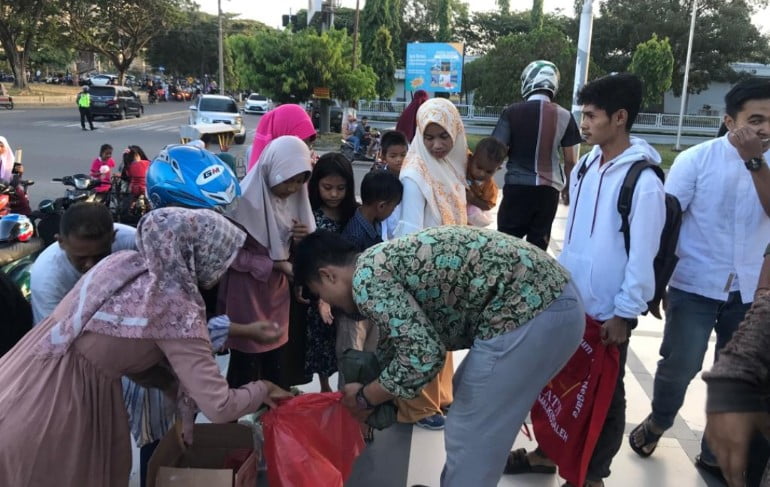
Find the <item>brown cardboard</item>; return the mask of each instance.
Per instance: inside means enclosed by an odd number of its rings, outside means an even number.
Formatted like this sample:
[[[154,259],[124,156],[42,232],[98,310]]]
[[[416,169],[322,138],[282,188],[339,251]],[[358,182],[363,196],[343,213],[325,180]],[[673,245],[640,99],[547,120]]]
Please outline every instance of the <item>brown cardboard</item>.
[[[178,431],[175,427],[162,439],[150,460],[148,466],[147,487],[255,487],[257,480],[258,452],[253,452],[237,472],[223,468],[225,459],[233,450],[244,449],[253,449],[253,436],[251,427],[239,424],[195,424],[193,434],[193,445],[188,448],[183,447]]]

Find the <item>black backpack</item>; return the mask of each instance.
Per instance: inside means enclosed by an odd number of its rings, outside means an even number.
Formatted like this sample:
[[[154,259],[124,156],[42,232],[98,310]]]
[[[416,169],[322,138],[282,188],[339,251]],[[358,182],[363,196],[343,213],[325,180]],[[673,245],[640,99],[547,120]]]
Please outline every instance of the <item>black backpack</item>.
[[[679,259],[676,254],[677,245],[682,221],[682,210],[679,200],[673,195],[666,193],[665,198],[666,213],[664,226],[661,232],[659,249],[654,259],[653,264],[655,279],[655,290],[653,298],[648,302],[648,312],[657,318],[662,319],[660,307],[667,286]],[[632,164],[625,177],[618,197],[617,208],[622,220],[620,231],[623,232],[627,256],[630,250],[630,224],[629,219],[634,191],[641,173],[646,169],[652,169],[663,183],[665,179],[665,174],[659,165],[651,163],[645,160],[640,160]],[[587,155],[583,161],[578,173],[580,177],[588,170]]]

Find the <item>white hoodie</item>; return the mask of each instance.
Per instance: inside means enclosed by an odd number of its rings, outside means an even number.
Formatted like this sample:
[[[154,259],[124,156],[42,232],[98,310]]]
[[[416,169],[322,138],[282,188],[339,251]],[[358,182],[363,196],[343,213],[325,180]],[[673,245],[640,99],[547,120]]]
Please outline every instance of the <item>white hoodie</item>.
[[[641,173],[633,195],[630,217],[630,256],[626,254],[620,216],[617,206],[619,192],[631,163],[644,159],[658,165],[661,160],[659,153],[644,140],[632,137],[630,147],[616,158],[601,165],[602,152],[599,146],[595,146],[586,159],[588,168],[581,178],[577,176],[582,164],[578,163],[572,171],[570,181],[570,206],[563,249],[558,261],[570,271],[583,300],[587,314],[600,321],[609,319],[616,315],[625,318],[635,318],[647,309],[647,303],[654,295],[655,285],[653,262],[658,250],[661,232],[665,222],[665,194],[662,182],[652,170],[646,170]]]

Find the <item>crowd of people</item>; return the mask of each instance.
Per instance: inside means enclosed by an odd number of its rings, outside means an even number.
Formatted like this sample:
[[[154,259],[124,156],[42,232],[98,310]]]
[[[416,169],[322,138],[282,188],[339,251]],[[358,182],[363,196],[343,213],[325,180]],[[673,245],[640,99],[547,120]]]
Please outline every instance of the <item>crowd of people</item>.
[[[617,204],[634,165],[658,166],[662,158],[650,144],[630,134],[642,101],[642,82],[632,74],[614,74],[591,81],[580,90],[581,122],[553,101],[560,86],[557,66],[537,60],[522,72],[522,101],[506,108],[493,132],[470,151],[460,113],[451,101],[418,93],[394,130],[382,133],[375,163],[356,189],[352,164],[341,153],[313,154],[314,129],[308,114],[298,105],[282,105],[261,118],[249,156],[248,173],[237,185],[237,205],[199,205],[196,198],[151,196],[154,185],[131,172],[189,157],[211,162],[201,145],[172,147],[152,163],[138,148],[124,157],[131,193],[147,193],[155,208],[134,227],[114,223],[107,208],[98,202],[75,204],[63,214],[58,240],[37,259],[32,274],[30,331],[0,359],[0,485],[127,486],[131,461],[129,434],[141,448],[142,467],[177,417],[188,433],[195,409],[214,422],[230,422],[265,405],[272,407],[318,374],[322,392],[329,392],[346,349],[373,353],[382,370],[377,379],[364,385],[339,375],[338,388],[367,441],[377,441],[366,421],[379,404],[394,403],[398,421],[445,432],[446,459],[441,486],[496,486],[503,474],[555,474],[559,466],[542,448],[510,451],[518,432],[546,384],[567,366],[590,327],[598,327],[602,346],[616,351],[620,366],[597,439],[578,487],[602,487],[623,439],[626,420],[624,373],[630,337],[654,296],[659,277],[655,265],[667,216],[667,194],[678,199],[682,214],[676,265],[665,300],[665,325],[650,414],[629,436],[630,447],[643,458],[651,455],[681,407],[689,384],[700,370],[711,331],[717,333],[717,362],[707,375],[709,422],[696,466],[723,478],[730,487],[761,484],[761,463],[767,460],[767,441],[754,433],[770,432],[768,343],[770,210],[770,81],[755,79],[740,81],[726,96],[725,134],[679,154],[664,182],[654,170],[642,170],[632,188],[627,216]],[[569,206],[563,249],[556,259],[547,252],[559,198]],[[111,146],[104,144],[90,169],[104,194],[115,166]],[[496,231],[490,229],[499,191],[493,176],[506,165]],[[221,376],[212,352],[230,350],[226,379]],[[470,349],[455,372],[452,351]],[[578,161],[576,147],[582,141],[593,148]],[[348,138],[359,145],[361,133],[357,124]]]

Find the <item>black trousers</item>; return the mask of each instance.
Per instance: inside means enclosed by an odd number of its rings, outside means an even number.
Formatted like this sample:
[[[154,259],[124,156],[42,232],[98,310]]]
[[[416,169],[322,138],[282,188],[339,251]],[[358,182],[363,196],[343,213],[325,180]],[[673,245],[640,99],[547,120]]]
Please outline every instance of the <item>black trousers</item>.
[[[285,389],[289,389],[290,385],[284,379],[284,375],[282,369],[283,355],[285,351],[285,345],[276,349],[262,353],[246,353],[235,350],[230,350],[230,358],[227,376],[227,381],[231,388],[238,388],[250,382],[265,379]]]
[[[546,250],[550,241],[551,227],[557,211],[559,199],[559,192],[554,188],[547,186],[506,185],[503,189],[503,198],[498,211],[498,230],[507,234],[520,238],[526,237],[527,241],[540,248]]]
[[[626,417],[626,402],[624,382],[625,368],[628,352],[629,340],[622,345],[618,346],[619,352],[619,368],[615,391],[613,395],[603,428],[598,439],[592,456],[589,462],[586,478],[592,481],[599,481],[605,478],[609,477],[612,460],[621,447],[624,436]]]
[[[94,127],[93,122],[93,116],[90,108],[79,107],[81,128],[86,129],[85,125],[86,119],[89,124],[92,131]]]

